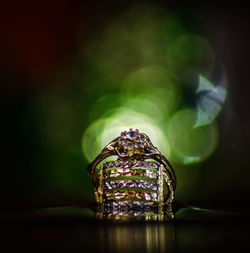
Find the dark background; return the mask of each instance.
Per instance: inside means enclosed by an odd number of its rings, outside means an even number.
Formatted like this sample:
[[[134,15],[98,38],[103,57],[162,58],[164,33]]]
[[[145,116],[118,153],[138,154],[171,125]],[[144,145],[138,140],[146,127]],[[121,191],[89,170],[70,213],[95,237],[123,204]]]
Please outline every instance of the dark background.
[[[85,172],[87,164],[81,149],[81,136],[91,120],[83,115],[89,110],[91,98],[80,94],[74,74],[80,51],[95,38],[112,18],[131,6],[136,1],[102,1],[101,3],[92,1],[44,1],[9,1],[0,7],[0,40],[1,124],[2,128],[1,137],[2,149],[0,186],[0,205],[3,209],[52,206],[89,203],[92,199],[91,184]],[[207,207],[249,207],[250,184],[249,149],[250,138],[249,97],[249,8],[236,3],[229,6],[228,2],[213,3],[173,2],[153,1],[172,11],[199,12],[203,19],[208,32],[207,37],[214,48],[218,58],[223,62],[228,81],[228,94],[226,102],[218,119],[220,138],[219,146],[214,154],[199,166],[192,166],[187,170],[177,170],[178,181],[180,185],[183,178],[196,177],[191,186],[182,191],[177,197],[180,202]],[[32,111],[32,104],[35,98],[48,93],[59,94],[64,93],[72,106],[76,116],[72,119],[66,115],[61,117],[58,124],[67,125],[74,132],[65,139],[65,132],[58,133],[56,145],[47,143],[42,131],[38,131],[37,125],[45,126],[42,115],[51,111],[53,107],[53,98],[47,105],[47,111],[38,115],[37,111]],[[83,57],[81,67],[83,76],[86,70]],[[90,86],[89,82],[82,85]]]

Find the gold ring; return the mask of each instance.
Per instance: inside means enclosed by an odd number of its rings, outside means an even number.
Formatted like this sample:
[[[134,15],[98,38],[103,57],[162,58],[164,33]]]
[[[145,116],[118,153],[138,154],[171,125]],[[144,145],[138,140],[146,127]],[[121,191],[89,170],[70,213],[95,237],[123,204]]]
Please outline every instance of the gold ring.
[[[123,203],[123,205],[127,203],[140,203],[140,205],[159,205],[161,206],[173,203],[176,186],[176,178],[175,173],[170,163],[152,143],[149,138],[145,133],[141,133],[136,129],[134,132],[131,128],[129,131],[125,131],[119,136],[106,145],[101,152],[89,165],[87,170],[95,189],[95,199],[98,204],[113,203]],[[115,156],[116,160],[110,161],[104,161],[106,158]]]

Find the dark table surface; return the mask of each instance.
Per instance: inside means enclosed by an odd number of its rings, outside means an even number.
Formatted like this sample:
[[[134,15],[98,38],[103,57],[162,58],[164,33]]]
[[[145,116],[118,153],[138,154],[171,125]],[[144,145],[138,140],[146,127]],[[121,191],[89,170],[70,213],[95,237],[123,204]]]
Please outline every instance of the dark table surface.
[[[249,241],[250,231],[250,220],[248,214],[248,210],[208,210],[190,207],[182,208],[177,212],[174,221],[156,221],[141,219],[139,216],[131,218],[116,219],[107,219],[101,220],[97,218],[95,212],[89,208],[78,206],[67,206],[50,208],[1,212],[0,219],[0,235],[1,241],[0,248],[0,252],[11,252],[23,250],[35,252],[192,252],[209,252],[213,251],[230,252],[250,251]]]

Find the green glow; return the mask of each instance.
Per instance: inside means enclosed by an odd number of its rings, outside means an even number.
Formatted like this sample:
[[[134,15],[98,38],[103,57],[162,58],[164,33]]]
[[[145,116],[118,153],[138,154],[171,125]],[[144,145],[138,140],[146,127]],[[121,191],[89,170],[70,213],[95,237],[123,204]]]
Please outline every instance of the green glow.
[[[123,83],[122,92],[129,98],[137,98],[141,99],[141,97],[148,98],[148,100],[155,104],[155,107],[157,107],[162,116],[170,113],[175,110],[179,103],[181,98],[179,91],[179,87],[178,82],[174,75],[163,68],[158,66],[152,66],[139,69],[128,76]],[[157,119],[158,114],[153,116]]]
[[[185,164],[200,162],[209,156],[214,150],[216,146],[217,142],[218,135],[216,126],[214,123],[209,125],[193,128],[196,120],[196,110],[192,109],[184,109],[184,110],[177,112],[172,118],[169,123],[168,130],[168,134],[171,146],[176,156],[176,162],[179,162]]]
[[[167,138],[160,128],[157,125],[156,121],[145,115],[125,108],[116,108],[116,109],[106,113],[109,115],[106,119],[99,120],[90,125],[84,133],[82,141],[83,150],[85,155],[89,161],[93,160],[97,154],[101,151],[103,147],[116,137],[120,135],[121,132],[127,129],[128,130],[131,128],[136,129],[140,129],[141,132],[144,132],[151,137],[150,138],[154,145],[158,147],[165,155],[170,156],[171,149]]]
[[[217,145],[218,133],[214,120],[220,111],[225,99],[225,88],[214,85],[203,76],[211,77],[214,70],[215,62],[215,53],[207,40],[186,30],[176,15],[170,13],[155,4],[140,4],[113,19],[93,43],[87,48],[86,53],[92,67],[98,75],[93,83],[97,84],[96,98],[92,103],[89,115],[93,123],[87,128],[83,135],[82,146],[85,155],[89,161],[93,160],[101,151],[103,147],[125,130],[132,128],[145,132],[164,155],[173,162],[184,164],[199,163],[212,154]],[[187,109],[192,105],[194,109]]]
[[[139,97],[133,99],[129,99],[124,103],[124,107],[129,109],[130,110],[138,112],[148,116],[148,117],[153,118],[158,122],[158,121],[162,120],[165,115],[163,114],[161,109],[152,101],[148,98],[142,95],[143,96],[137,96]]]
[[[122,79],[128,74],[142,67],[156,64],[157,65],[166,65],[167,61],[166,56],[166,46],[174,40],[177,36],[181,36],[185,31],[185,30],[176,17],[170,14],[161,7],[154,4],[140,4],[131,9],[119,16],[114,18],[110,24],[104,29],[103,33],[98,35],[98,39],[90,44],[86,52],[90,62],[107,78],[113,80]]]
[[[201,70],[208,74],[212,72],[214,67],[215,58],[215,54],[211,46],[208,41],[201,37],[193,34],[187,34],[187,33],[175,38],[167,47],[167,59],[170,67],[181,68],[179,67],[195,68],[197,72]]]
[[[154,119],[149,117],[144,114],[133,111],[126,108],[118,108],[113,111],[112,115],[108,118],[107,123],[100,137],[103,144],[106,143],[116,137],[120,135],[120,133],[126,129],[130,129],[131,128],[136,129],[140,129],[140,132],[143,132],[150,136],[152,143],[160,149],[165,155],[170,155],[171,149],[167,137],[159,127],[157,123]]]
[[[109,110],[113,108],[119,107],[123,103],[124,99],[121,95],[116,93],[117,94],[105,94],[101,96],[95,101],[92,102],[90,112],[90,116],[92,116],[94,118],[101,117]]]
[[[89,126],[84,133],[82,140],[82,147],[84,154],[88,161],[92,161],[101,151],[104,146],[101,145],[100,141],[99,136],[103,129],[106,122],[105,120],[98,120]]]

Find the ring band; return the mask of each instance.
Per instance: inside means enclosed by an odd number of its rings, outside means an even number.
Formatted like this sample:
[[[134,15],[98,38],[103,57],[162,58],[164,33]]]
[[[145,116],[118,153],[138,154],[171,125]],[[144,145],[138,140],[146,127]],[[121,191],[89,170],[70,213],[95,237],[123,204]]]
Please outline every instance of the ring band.
[[[133,201],[146,204],[161,205],[169,204],[173,203],[176,186],[176,178],[175,173],[170,163],[152,143],[147,135],[138,131],[137,128],[134,132],[131,128],[129,131],[125,131],[103,148],[102,152],[89,164],[87,170],[95,189],[95,198],[97,203],[101,204],[113,202],[124,202]],[[117,160],[102,163],[106,158],[116,156]]]

